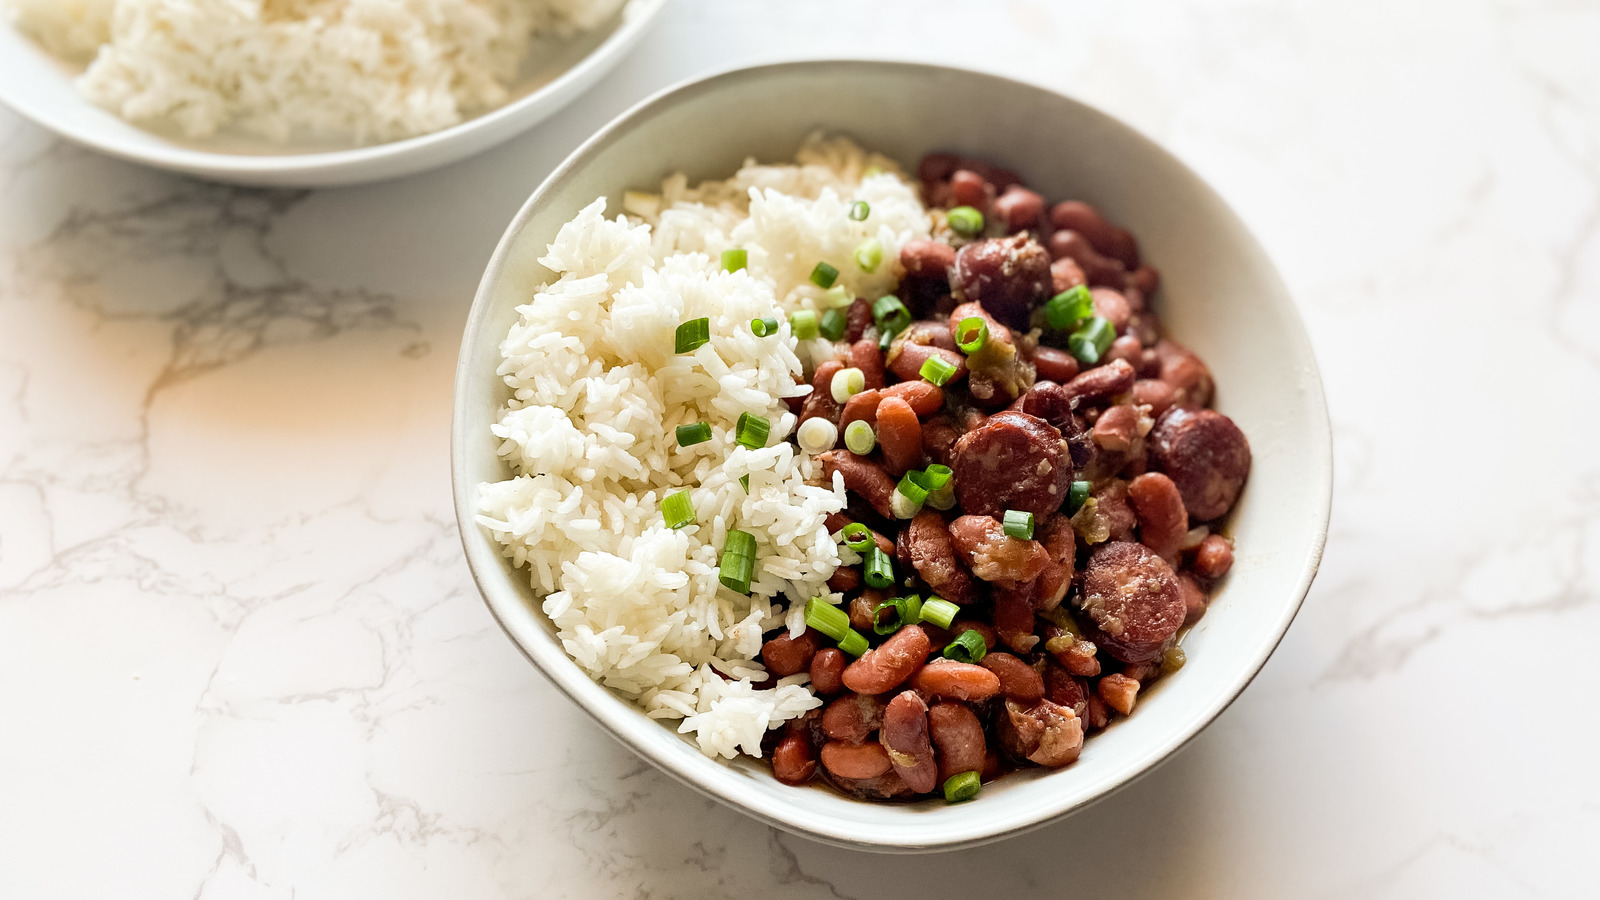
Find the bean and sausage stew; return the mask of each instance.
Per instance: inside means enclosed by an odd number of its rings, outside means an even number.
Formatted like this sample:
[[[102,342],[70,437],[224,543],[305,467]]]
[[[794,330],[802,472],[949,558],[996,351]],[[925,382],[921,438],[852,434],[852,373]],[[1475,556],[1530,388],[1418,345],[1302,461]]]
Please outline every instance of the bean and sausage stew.
[[[1208,592],[1232,566],[1233,544],[1216,530],[1240,494],[1252,461],[1247,439],[1231,419],[1209,408],[1214,382],[1198,356],[1164,336],[1150,303],[1159,274],[1142,260],[1134,237],[1082,201],[1048,204],[1013,173],[970,159],[935,153],[922,160],[918,174],[935,222],[934,240],[909,242],[900,255],[906,274],[896,296],[856,300],[822,329],[835,343],[835,358],[816,365],[812,392],[797,403],[800,445],[818,455],[825,478],[843,477],[850,505],[828,523],[851,552],[828,584],[847,598],[842,607],[812,600],[804,634],[771,636],[761,651],[770,678],[806,673],[825,706],[769,735],[772,772],[788,785],[820,780],[855,798],[889,800],[941,794],[950,802],[972,798],[984,783],[1022,766],[1066,767],[1078,758],[1085,736],[1132,712],[1140,690],[1182,666],[1179,631],[1205,613]]]

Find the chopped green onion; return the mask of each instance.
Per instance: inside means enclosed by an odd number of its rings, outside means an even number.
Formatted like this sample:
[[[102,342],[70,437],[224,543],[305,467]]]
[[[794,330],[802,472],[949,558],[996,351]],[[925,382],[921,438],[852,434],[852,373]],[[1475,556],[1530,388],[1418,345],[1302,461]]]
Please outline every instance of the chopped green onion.
[[[847,448],[855,454],[864,456],[872,452],[876,445],[876,435],[872,426],[863,420],[857,420],[850,423],[845,430],[845,443]]]
[[[854,221],[864,221],[870,216],[870,205],[865,201],[857,201],[850,206],[849,218]]]
[[[808,626],[836,641],[843,639],[850,630],[849,617],[845,610],[830,604],[820,597],[813,597],[808,600],[805,609],[805,621]]]
[[[951,229],[964,236],[971,237],[982,231],[984,227],[984,217],[980,211],[970,206],[959,206],[949,210],[946,214],[947,221]]]
[[[1035,519],[1033,514],[1029,512],[1008,509],[1004,512],[1003,525],[1004,533],[1011,537],[1023,540],[1032,540],[1035,528]]]
[[[688,353],[709,342],[709,318],[703,317],[684,322],[677,328],[675,338],[676,354]]]
[[[830,391],[835,402],[842,404],[865,389],[864,373],[860,368],[852,367],[847,367],[834,374],[830,384]]]
[[[1090,318],[1068,337],[1068,350],[1084,365],[1092,365],[1097,364],[1115,338],[1115,330],[1105,318],[1096,316]]]
[[[890,598],[880,603],[874,611],[874,632],[879,635],[887,635],[906,625],[914,624],[920,621],[921,599],[916,594],[911,596]],[[886,609],[893,609],[893,615],[886,619],[879,614]]]
[[[926,504],[937,510],[944,511],[952,509],[956,503],[953,483],[947,483],[943,486],[930,491]]]
[[[918,482],[913,473],[906,473],[896,486],[896,491],[903,494],[915,502],[919,504],[926,499],[928,492],[927,488]]]
[[[879,334],[879,349],[887,353],[898,333],[884,331]]]
[[[810,276],[810,281],[823,289],[831,288],[836,282],[839,272],[835,267],[823,261],[817,263]]]
[[[882,245],[877,239],[869,238],[861,243],[855,250],[853,255],[857,266],[865,272],[874,273],[883,261],[884,251]]]
[[[750,490],[750,476],[747,474],[740,477],[739,481],[746,494],[748,494]]]
[[[732,272],[747,268],[748,258],[747,250],[740,248],[735,248],[722,251],[721,256],[721,266],[724,271]]]
[[[754,567],[756,544],[756,539],[752,534],[738,530],[732,530],[728,532],[720,560],[719,581],[730,589],[743,594],[749,594]]]
[[[1068,506],[1069,515],[1076,512],[1089,498],[1092,484],[1088,481],[1073,481],[1069,489]]]
[[[1081,284],[1051,298],[1044,306],[1044,313],[1047,324],[1054,330],[1071,330],[1078,322],[1094,314],[1093,300],[1089,289]]]
[[[802,309],[790,314],[790,323],[792,332],[795,338],[801,340],[807,340],[817,337],[819,330],[817,316],[814,311]]]
[[[866,551],[864,558],[865,562],[863,579],[869,588],[885,589],[893,585],[894,581],[893,563],[888,555],[875,545]]]
[[[677,426],[676,431],[677,441],[680,447],[686,447],[705,442],[711,439],[712,435],[711,427],[707,423],[698,422],[693,424]]]
[[[941,489],[950,483],[954,473],[950,467],[940,464],[932,464],[920,474],[919,483],[931,493]]]
[[[815,455],[832,449],[837,442],[838,436],[837,427],[825,417],[815,416],[800,424],[796,432],[797,442],[803,451]]]
[[[957,370],[957,366],[937,355],[932,355],[925,360],[919,371],[920,377],[937,386],[943,386],[951,379]]]
[[[929,492],[919,480],[920,473],[907,473],[897,485],[891,499],[891,510],[898,519],[911,519],[920,512]]]
[[[825,292],[822,299],[823,305],[829,308],[838,309],[850,306],[856,298],[845,286],[837,284]]]
[[[770,433],[770,424],[767,419],[747,413],[742,413],[736,425],[737,444],[752,449],[761,449],[766,446]]]
[[[911,323],[911,314],[896,295],[885,295],[874,302],[873,307],[874,320],[881,332],[891,335],[897,334]]]
[[[944,782],[943,791],[946,800],[950,803],[964,802],[975,798],[981,792],[981,777],[978,771],[967,771],[952,776]]]
[[[694,523],[695,515],[689,491],[683,490],[669,495],[663,500],[661,506],[665,522],[669,529],[678,529]]]
[[[751,320],[751,325],[752,333],[758,337],[766,337],[776,334],[779,328],[779,323],[776,318],[768,317],[766,318],[760,318]]]
[[[863,553],[877,543],[870,528],[860,522],[850,522],[841,531],[843,541],[848,548],[859,553]]]
[[[963,319],[958,325],[955,338],[958,349],[964,354],[971,355],[982,349],[987,343],[989,336],[989,331],[986,320],[980,316],[974,316]]]
[[[852,630],[839,640],[837,645],[839,649],[853,657],[859,658],[869,649],[869,645],[865,637],[856,631]]]
[[[936,597],[931,597],[922,603],[920,614],[921,619],[946,629],[950,627],[954,618],[959,612],[959,607],[949,601]]]
[[[958,635],[950,644],[945,647],[942,654],[945,658],[966,663],[978,663],[987,653],[987,647],[982,634],[975,630],[967,630]]]
[[[824,313],[819,325],[819,331],[821,335],[831,341],[838,341],[844,336],[847,326],[846,316],[837,309],[830,309]]]

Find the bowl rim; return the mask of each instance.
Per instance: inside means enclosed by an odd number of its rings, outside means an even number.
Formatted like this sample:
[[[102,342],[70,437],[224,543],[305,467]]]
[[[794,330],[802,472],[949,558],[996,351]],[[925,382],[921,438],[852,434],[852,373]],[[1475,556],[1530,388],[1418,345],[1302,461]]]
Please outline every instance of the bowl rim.
[[[484,319],[490,315],[492,297],[512,247],[540,203],[596,156],[639,124],[683,100],[716,90],[726,81],[822,65],[864,71],[892,69],[984,77],[1014,88],[1047,92],[1077,104],[1132,132],[1188,175],[1233,218],[1261,256],[1261,263],[1282,283],[1281,274],[1252,231],[1207,181],[1158,141],[1116,116],[1057,89],[978,69],[908,61],[838,57],[815,57],[725,68],[666,87],[623,111],[568,155],[529,196],[508,225],[486,267],[467,317],[455,377],[451,437],[451,477],[458,531],[471,575],[488,610],[513,644],[550,682],[610,735],[682,785],[786,832],[842,848],[884,853],[929,853],[978,846],[1031,831],[1098,803],[1176,755],[1242,694],[1278,647],[1303,604],[1323,557],[1331,513],[1333,482],[1332,433],[1320,371],[1304,323],[1286,285],[1280,302],[1287,307],[1298,356],[1306,361],[1306,402],[1313,405],[1309,445],[1314,452],[1317,508],[1308,518],[1314,529],[1292,590],[1294,602],[1284,605],[1268,641],[1264,641],[1236,682],[1206,708],[1190,711],[1179,735],[1125,762],[1084,797],[1041,812],[1028,820],[977,827],[954,826],[938,839],[911,841],[877,841],[818,816],[802,825],[785,818],[782,810],[748,796],[736,796],[669,763],[629,736],[642,725],[656,730],[665,726],[656,721],[611,715],[633,708],[593,680],[563,653],[561,663],[549,665],[520,642],[489,596],[485,566],[503,566],[503,558],[476,524],[476,484],[465,481],[468,428],[462,400],[478,371],[470,365]],[[576,693],[584,684],[600,688],[615,707],[601,711]]]
[[[628,0],[616,13],[622,18],[616,28],[588,53],[549,82],[512,101],[439,131],[362,147],[269,154],[229,153],[196,149],[176,144],[164,144],[148,147],[125,143],[91,125],[38,115],[10,83],[0,80],[0,103],[16,115],[49,132],[109,156],[129,162],[167,170],[200,173],[222,179],[256,176],[330,175],[373,167],[434,150],[480,132],[510,127],[509,135],[518,131],[513,120],[585,83],[597,67],[610,65],[612,56],[632,44],[664,8],[667,0]],[[9,21],[0,24],[15,30]]]

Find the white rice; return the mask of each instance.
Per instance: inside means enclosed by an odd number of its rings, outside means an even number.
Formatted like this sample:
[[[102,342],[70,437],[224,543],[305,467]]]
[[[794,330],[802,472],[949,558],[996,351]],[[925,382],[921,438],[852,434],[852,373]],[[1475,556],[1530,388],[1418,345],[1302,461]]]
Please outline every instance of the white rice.
[[[786,321],[789,312],[817,307],[824,293],[807,279],[818,260],[827,260],[840,270],[839,283],[858,295],[876,297],[897,285],[899,246],[929,233],[930,221],[912,186],[886,158],[870,156],[849,141],[812,138],[800,152],[798,165],[746,165],[731,180],[690,187],[681,175],[666,179],[660,194],[627,194],[630,215],[605,219],[606,198],[598,199],[562,228],[541,262],[559,277],[532,296],[504,343],[499,372],[515,394],[492,428],[514,478],[481,485],[480,521],[528,574],[568,653],[586,672],[660,719],[678,719],[707,755],[759,754],[763,732],[820,704],[800,674],[758,691],[765,674],[758,660],[763,631],[785,625],[798,635],[806,598],[830,595],[825,582],[842,560],[824,519],[845,506],[843,486],[818,487],[819,465],[786,441],[797,424],[782,399],[810,391],[796,384],[812,354],[832,354],[827,341],[796,342]],[[758,564],[748,598],[718,584],[718,561],[727,531],[737,528],[755,535]],[[666,528],[658,505],[665,494],[689,489],[699,523],[677,531]],[[768,448],[753,451],[736,445],[733,426],[745,411],[768,418],[773,426]],[[711,341],[691,354],[674,354],[676,326],[703,315],[710,318]],[[852,251],[869,236],[882,242],[885,262],[871,275],[852,262]],[[675,427],[708,421],[714,438],[688,448],[677,447]],[[731,247],[748,251],[746,271],[721,272],[720,252]],[[748,323],[768,316],[783,321],[777,337],[756,338]],[[849,206],[862,198],[872,205],[867,222],[849,220]],[[748,495],[738,481],[750,475]]]
[[[54,53],[78,61],[92,60],[76,85],[86,97],[136,123],[173,125],[192,138],[206,137],[226,128],[284,143],[292,137],[362,142],[387,141],[437,131],[510,99],[510,88],[536,34],[567,34],[595,27],[618,11],[624,0],[8,0],[16,25]]]

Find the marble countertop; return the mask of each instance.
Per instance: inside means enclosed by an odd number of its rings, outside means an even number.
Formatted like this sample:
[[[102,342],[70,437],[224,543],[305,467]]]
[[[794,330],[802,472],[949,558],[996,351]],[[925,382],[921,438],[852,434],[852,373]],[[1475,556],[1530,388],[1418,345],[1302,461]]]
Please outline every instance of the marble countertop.
[[[422,177],[354,189],[302,192],[232,189],[141,170],[63,143],[0,111],[0,895],[9,898],[871,898],[929,896],[1276,898],[1567,897],[1600,895],[1600,772],[1593,696],[1600,683],[1600,429],[1600,4],[1567,0],[1052,2],[678,0],[623,67],[545,127],[478,158]],[[1215,724],[1167,764],[1105,802],[1030,835],[960,854],[895,859],[840,851],[772,831],[672,783],[603,734],[523,661],[483,609],[462,560],[448,497],[447,426],[455,352],[474,285],[503,226],[538,181],[591,130],[657,86],[719,67],[800,55],[878,55],[970,64],[1062,89],[1129,119],[1202,171],[1258,231],[1299,300],[1323,368],[1336,436],[1337,492],[1325,564],[1300,617],[1257,681]]]

